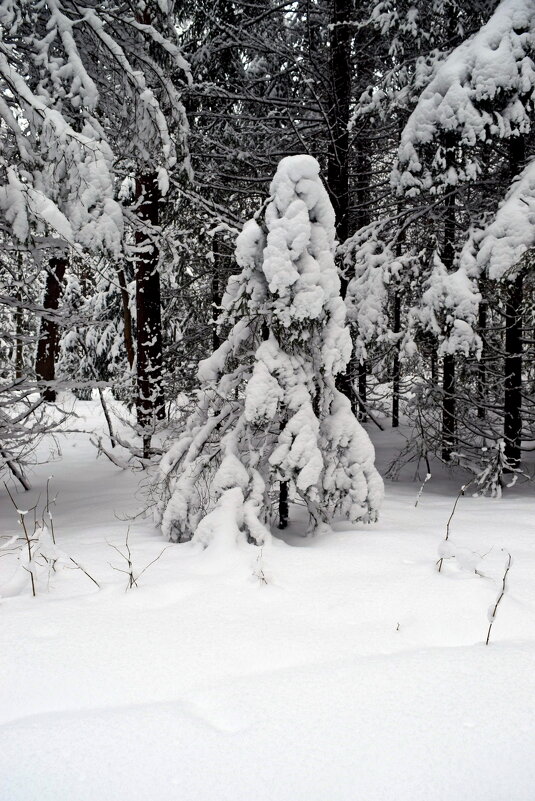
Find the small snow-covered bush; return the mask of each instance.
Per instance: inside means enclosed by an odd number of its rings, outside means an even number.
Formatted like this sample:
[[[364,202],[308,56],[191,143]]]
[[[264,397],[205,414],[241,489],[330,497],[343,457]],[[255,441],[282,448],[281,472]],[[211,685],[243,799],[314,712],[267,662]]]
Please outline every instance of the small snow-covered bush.
[[[222,305],[221,328],[230,332],[221,346],[199,366],[200,389],[196,407],[188,418],[180,436],[161,461],[160,479],[163,489],[159,512],[163,533],[174,542],[195,538],[206,545],[216,538],[264,543],[276,514],[276,501],[281,486],[289,488],[290,497],[301,501],[309,511],[311,531],[322,528],[338,515],[352,521],[375,521],[383,493],[383,483],[374,466],[374,449],[367,435],[352,413],[348,399],[335,388],[335,376],[344,369],[351,355],[351,344],[334,256],[335,242],[334,213],[327,193],[320,180],[318,163],[311,156],[293,156],[282,159],[271,185],[266,211],[246,223],[237,241],[236,258],[242,272],[230,278]]]

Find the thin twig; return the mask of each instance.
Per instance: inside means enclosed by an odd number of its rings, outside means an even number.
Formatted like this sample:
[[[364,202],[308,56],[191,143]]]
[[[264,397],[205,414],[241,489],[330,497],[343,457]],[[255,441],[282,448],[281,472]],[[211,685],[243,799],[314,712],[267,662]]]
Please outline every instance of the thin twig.
[[[459,501],[462,496],[464,496],[466,489],[472,484],[475,479],[462,486],[457,496],[452,510],[447,522],[446,529],[446,535],[443,542],[447,542],[449,539],[451,522],[453,518]],[[445,557],[441,557],[438,561],[438,571],[440,574],[444,558]]]
[[[430,480],[432,476],[430,472],[428,472],[418,492],[415,503],[415,507],[417,507],[422,494],[426,483]]]
[[[53,519],[50,513],[49,488],[50,477],[48,477],[46,487],[46,511],[48,515],[50,526],[51,535],[54,546],[56,543],[55,536]],[[54,497],[53,503],[55,503],[55,499]]]
[[[160,558],[167,549],[172,546],[169,545],[164,547],[160,553],[152,560],[136,575],[134,574],[132,556],[129,541],[130,526],[128,527],[125,540],[125,545],[126,553],[122,551],[119,547],[109,542],[106,543],[115,550],[127,563],[127,569],[117,567],[109,563],[112,569],[123,573],[129,577],[129,581],[125,591],[127,591],[134,586],[138,587],[138,582],[140,578],[150,566],[160,559]]]
[[[116,444],[112,423],[108,408],[103,395],[102,389],[98,386],[98,391],[101,404],[107,424],[112,448],[115,448]]]
[[[75,560],[71,557],[69,557],[71,562],[73,562],[77,568],[81,570],[100,590],[100,585],[82,566]]]
[[[512,557],[510,552],[506,552],[508,557],[506,564],[506,568],[503,577],[502,582],[502,586],[501,591],[496,601],[495,605],[491,614],[490,619],[489,627],[485,644],[488,645],[489,643],[491,631],[494,623],[498,607],[505,593],[506,589],[506,584],[507,576],[511,566],[512,562]]]
[[[146,565],[138,575],[137,580],[141,577],[146,570],[157,561],[158,561],[163,554],[168,548],[172,547],[172,545],[169,545],[164,547],[158,556]]]

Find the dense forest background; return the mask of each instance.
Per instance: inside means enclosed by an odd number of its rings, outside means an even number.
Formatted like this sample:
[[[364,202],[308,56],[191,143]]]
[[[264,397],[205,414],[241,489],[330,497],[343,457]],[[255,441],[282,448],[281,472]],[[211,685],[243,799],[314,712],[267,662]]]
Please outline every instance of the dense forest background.
[[[336,215],[337,263],[353,341],[352,361],[338,382],[360,421],[382,426],[409,422],[406,446],[395,464],[434,457],[471,468],[491,494],[498,491],[504,471],[521,472],[535,436],[534,308],[533,251],[535,232],[534,91],[535,9],[531,0],[385,0],[205,1],[93,2],[5,0],[0,7],[0,198],[1,226],[0,351],[1,355],[0,418],[1,463],[24,483],[24,469],[39,436],[52,425],[46,409],[67,388],[83,399],[110,386],[115,397],[136,410],[139,459],[159,458],[153,437],[198,386],[197,365],[225,340],[229,320],[218,322],[227,279],[237,272],[234,243],[243,223],[264,207],[279,160],[303,153],[317,158]]]
[[[535,781],[535,565],[533,497],[535,427],[535,0],[0,0],[0,731],[0,801],[386,801],[533,801]]]

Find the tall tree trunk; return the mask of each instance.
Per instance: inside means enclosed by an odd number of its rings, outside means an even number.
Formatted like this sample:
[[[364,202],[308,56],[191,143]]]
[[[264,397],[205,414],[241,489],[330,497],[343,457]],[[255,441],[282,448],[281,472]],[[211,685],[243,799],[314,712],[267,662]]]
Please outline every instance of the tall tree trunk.
[[[520,466],[521,458],[522,414],[522,313],[523,291],[523,275],[520,271],[507,288],[505,323],[506,327],[505,334],[504,387],[504,454],[511,468],[516,469]],[[525,140],[523,135],[509,139],[509,167],[511,180],[520,172],[525,161]]]
[[[504,455],[511,469],[516,469],[520,466],[521,458],[522,412],[522,321],[523,277],[520,273],[507,289],[505,344],[506,353],[504,363],[505,378],[504,383]]]
[[[442,458],[445,462],[451,461],[452,452],[456,445],[456,408],[455,385],[456,373],[455,356],[451,354],[446,354],[443,359],[442,396],[442,430],[441,434]],[[441,257],[444,264],[449,272],[453,269],[455,255],[456,233],[456,190],[450,185],[445,201],[444,236]],[[459,39],[458,22],[455,3],[445,7],[446,17],[446,36],[453,47]],[[447,132],[444,137],[445,158],[448,167],[454,169],[456,164],[456,152],[458,145],[455,133]]]
[[[359,137],[354,144],[356,153],[355,162],[357,177],[355,192],[357,208],[356,221],[357,230],[370,223],[370,183],[372,167],[368,143]],[[366,422],[368,418],[367,411],[367,397],[368,361],[359,358],[356,371],[358,378],[358,393],[357,416],[360,422]],[[354,362],[358,361],[354,356]]]
[[[485,288],[485,283],[482,278],[479,287],[482,294],[482,298],[478,312],[478,326],[483,345],[480,360],[477,366],[477,418],[480,420],[486,420],[487,379],[485,338],[487,323],[487,301],[484,296]]]
[[[23,377],[24,359],[23,341],[24,333],[24,328],[23,311],[22,306],[17,306],[15,312],[15,378],[19,379]],[[21,302],[22,298],[20,291],[17,291],[16,295],[16,299]]]
[[[20,288],[17,288],[15,296],[20,305],[16,306],[15,315],[15,379],[22,379],[24,367],[24,314],[22,306],[22,293]],[[23,257],[19,251],[18,258],[18,279],[21,286],[23,279]]]
[[[341,243],[345,242],[348,236],[349,192],[349,135],[348,128],[350,108],[351,84],[351,36],[349,22],[352,17],[352,7],[351,0],[332,0],[331,15],[329,62],[330,86],[331,96],[329,100],[328,116],[330,136],[327,167],[327,185],[335,214],[337,239]],[[353,353],[344,372],[338,376],[337,385],[350,401],[354,415],[358,414],[359,406],[353,383],[356,370],[360,370]],[[344,273],[341,279],[341,294],[344,299],[351,276]]]
[[[399,340],[396,340],[393,361],[392,388],[392,427],[395,428],[399,426],[400,380],[401,375],[400,354],[400,345]],[[401,330],[401,300],[399,290],[396,290],[394,295],[393,314],[393,333],[398,334]]]
[[[393,360],[392,379],[392,427],[395,428],[399,426],[399,411],[401,386],[401,370],[400,343],[399,336],[396,340]],[[399,287],[395,289],[393,303],[393,333],[397,335],[401,333],[401,291]],[[402,254],[403,244],[405,237],[405,229],[402,229],[396,241],[395,250],[395,254],[397,259],[401,258]],[[402,203],[397,203],[397,212],[399,216],[403,213]]]
[[[212,347],[214,351],[220,346],[221,342],[217,329],[216,323],[220,315],[220,310],[222,299],[222,289],[225,283],[224,279],[225,269],[224,271],[225,254],[223,244],[223,239],[220,233],[216,233],[213,238],[213,270],[211,284],[212,318]]]
[[[446,354],[443,359],[443,387],[442,430],[442,459],[447,462],[451,461],[452,452],[455,448],[456,438],[456,408],[455,385],[455,357],[451,354]],[[442,251],[442,260],[447,269],[452,270],[455,252],[456,216],[456,197],[454,191],[450,191],[445,202],[445,218],[444,239]],[[449,156],[453,161],[453,146],[449,146]]]
[[[123,317],[123,334],[126,354],[130,368],[132,368],[134,363],[135,355],[133,339],[133,331],[132,318],[129,301],[129,297],[124,269],[118,265],[117,270],[118,281],[120,289]]]
[[[335,213],[337,239],[344,243],[348,235],[349,189],[348,163],[349,149],[349,134],[348,130],[351,88],[351,54],[350,27],[348,23],[352,17],[352,5],[350,0],[332,0],[329,62],[331,94],[328,115],[330,132],[327,172],[327,181],[332,203]]]
[[[37,345],[35,368],[37,379],[42,382],[53,382],[55,378],[55,368],[60,336],[58,323],[52,320],[42,316],[40,327],[39,339]],[[44,309],[54,311],[58,309],[62,291],[62,285],[67,265],[67,259],[63,257],[52,257],[49,262],[49,268],[47,272],[43,302]],[[52,402],[56,400],[56,390],[51,386],[44,386],[41,391],[43,399]]]
[[[444,461],[449,462],[455,447],[456,435],[455,414],[456,410],[455,395],[455,361],[454,356],[450,354],[446,354],[443,359],[443,406],[442,429],[442,457]]]
[[[165,418],[164,399],[162,389],[162,349],[160,277],[158,269],[159,252],[153,241],[151,231],[138,230],[136,234],[136,298],[137,392],[137,420],[143,436],[143,449],[145,457],[149,455],[151,438],[156,422]],[[153,226],[158,225],[160,193],[155,172],[139,175],[136,182],[136,194],[139,218]]]

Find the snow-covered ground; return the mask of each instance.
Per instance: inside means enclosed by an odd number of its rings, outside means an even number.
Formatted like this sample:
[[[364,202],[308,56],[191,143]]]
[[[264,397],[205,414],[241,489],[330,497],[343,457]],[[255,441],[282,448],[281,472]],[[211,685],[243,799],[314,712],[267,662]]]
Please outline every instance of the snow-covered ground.
[[[140,578],[138,587],[126,592],[125,562],[111,545],[124,549],[127,527],[136,574],[158,556],[166,544],[149,520],[135,516],[144,504],[137,485],[143,474],[120,471],[97,453],[82,433],[60,439],[56,462],[35,468],[32,493],[18,493],[17,504],[25,510],[38,500],[42,510],[47,475],[58,498],[53,514],[58,547],[84,567],[101,585],[100,590],[79,570],[65,566],[52,575],[48,591],[43,574],[36,599],[31,597],[29,579],[11,554],[0,559],[0,797],[1,801],[374,801],[532,801],[535,796],[535,553],[533,488],[513,487],[502,500],[462,497],[452,522],[452,558],[437,573],[438,550],[460,481],[454,478],[431,479],[415,509],[418,482],[388,482],[380,523],[353,531],[340,524],[332,534],[303,541],[295,529],[260,552],[252,546],[231,552],[212,547],[203,552],[191,544],[171,545]],[[506,589],[487,648],[488,610],[499,594],[506,556],[503,547],[513,556]],[[16,513],[3,489],[0,498],[1,536],[17,533]],[[103,426],[96,403],[79,403],[77,429]],[[382,468],[392,449],[392,433],[372,430]]]

